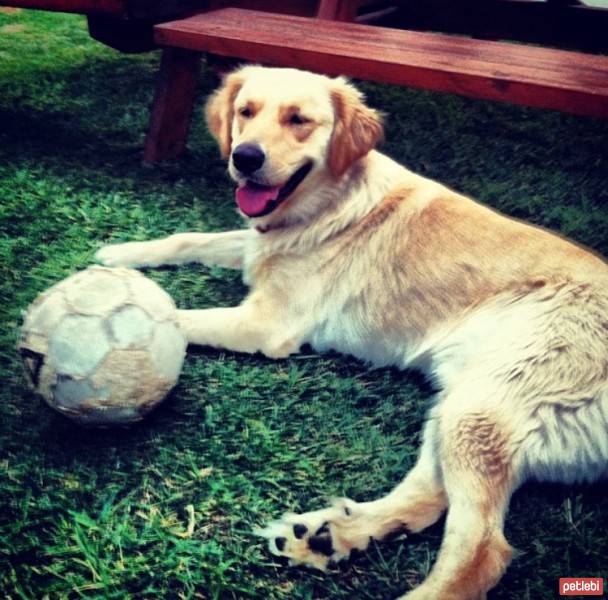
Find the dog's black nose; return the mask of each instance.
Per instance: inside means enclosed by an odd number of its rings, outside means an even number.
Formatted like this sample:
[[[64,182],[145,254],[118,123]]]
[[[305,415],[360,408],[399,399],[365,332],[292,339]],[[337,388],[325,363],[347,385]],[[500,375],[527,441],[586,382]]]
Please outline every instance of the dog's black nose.
[[[252,143],[241,143],[232,151],[232,159],[235,166],[239,171],[245,175],[251,174],[259,169],[263,164],[265,160],[265,155],[262,149],[258,144]]]

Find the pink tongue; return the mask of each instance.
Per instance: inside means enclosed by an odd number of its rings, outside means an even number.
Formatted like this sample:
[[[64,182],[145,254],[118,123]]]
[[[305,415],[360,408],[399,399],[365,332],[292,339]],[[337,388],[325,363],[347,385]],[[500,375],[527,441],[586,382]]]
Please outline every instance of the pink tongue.
[[[270,203],[277,199],[280,190],[280,186],[270,187],[262,187],[246,184],[236,189],[236,201],[242,212],[251,217],[264,213]]]

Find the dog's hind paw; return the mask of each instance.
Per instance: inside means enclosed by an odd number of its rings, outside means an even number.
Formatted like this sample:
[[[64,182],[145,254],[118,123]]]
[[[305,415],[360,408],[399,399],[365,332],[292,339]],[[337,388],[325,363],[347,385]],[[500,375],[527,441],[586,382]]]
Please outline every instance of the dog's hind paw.
[[[273,522],[255,533],[267,539],[270,552],[276,556],[287,557],[292,565],[303,564],[325,571],[329,563],[335,563],[348,558],[354,549],[363,550],[369,545],[370,538],[364,531],[364,523],[358,514],[356,502],[345,499],[336,500],[329,508],[302,514],[287,513],[282,519]]]

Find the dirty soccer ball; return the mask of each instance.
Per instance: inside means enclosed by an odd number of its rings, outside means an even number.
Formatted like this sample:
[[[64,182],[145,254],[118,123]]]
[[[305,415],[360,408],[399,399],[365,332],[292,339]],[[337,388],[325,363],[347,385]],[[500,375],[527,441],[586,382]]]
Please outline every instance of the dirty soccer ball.
[[[54,408],[63,414],[83,424],[94,425],[128,424],[139,420],[164,398],[177,381],[183,363],[187,342],[178,324],[175,305],[170,296],[155,283],[136,270],[93,266],[66,279],[39,295],[25,314],[19,349],[32,387]]]

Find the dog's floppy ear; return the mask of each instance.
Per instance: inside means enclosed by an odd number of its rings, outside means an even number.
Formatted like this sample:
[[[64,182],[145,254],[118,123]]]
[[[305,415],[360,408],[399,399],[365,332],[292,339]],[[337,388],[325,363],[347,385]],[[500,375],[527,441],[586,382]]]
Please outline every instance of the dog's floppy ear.
[[[363,95],[355,88],[342,78],[334,80],[335,84],[330,93],[334,107],[335,118],[334,127],[330,144],[328,161],[331,172],[336,177],[340,177],[357,160],[361,158],[374,148],[383,135],[383,129],[379,113],[365,105]]]
[[[234,102],[239,91],[243,84],[243,78],[239,71],[228,75],[224,80],[222,86],[211,96],[207,102],[205,110],[208,128],[211,133],[218,143],[223,157],[227,158],[230,153],[232,141],[231,131],[234,114]]]

